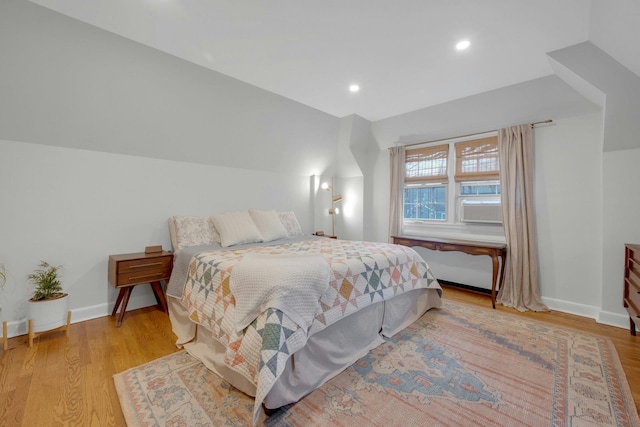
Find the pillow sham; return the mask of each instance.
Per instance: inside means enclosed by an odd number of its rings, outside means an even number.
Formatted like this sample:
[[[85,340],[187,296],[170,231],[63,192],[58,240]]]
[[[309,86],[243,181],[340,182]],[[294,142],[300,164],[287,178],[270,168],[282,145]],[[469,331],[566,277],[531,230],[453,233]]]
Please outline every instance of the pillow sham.
[[[263,237],[251,217],[248,211],[241,211],[214,215],[211,217],[215,227],[219,231],[221,242],[221,246],[226,247],[246,243],[263,242]]]
[[[275,210],[267,211],[262,211],[251,209],[249,209],[249,213],[261,234],[264,242],[267,242],[288,237],[288,233]]]
[[[171,219],[175,227],[175,240],[172,232],[172,245],[176,252],[186,247],[199,245],[220,243],[220,237],[214,226],[210,216],[174,216],[170,218],[170,233],[171,231]]]
[[[288,237],[298,236],[303,234],[300,226],[294,211],[283,211],[278,213],[279,218],[286,230]]]

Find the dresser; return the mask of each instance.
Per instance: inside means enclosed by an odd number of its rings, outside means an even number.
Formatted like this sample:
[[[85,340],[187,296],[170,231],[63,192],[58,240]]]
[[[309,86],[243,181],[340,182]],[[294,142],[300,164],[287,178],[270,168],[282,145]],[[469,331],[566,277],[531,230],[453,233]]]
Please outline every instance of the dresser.
[[[632,335],[636,336],[636,329],[640,324],[640,245],[636,244],[625,244],[625,259],[624,282],[623,304],[630,316],[630,331]]]

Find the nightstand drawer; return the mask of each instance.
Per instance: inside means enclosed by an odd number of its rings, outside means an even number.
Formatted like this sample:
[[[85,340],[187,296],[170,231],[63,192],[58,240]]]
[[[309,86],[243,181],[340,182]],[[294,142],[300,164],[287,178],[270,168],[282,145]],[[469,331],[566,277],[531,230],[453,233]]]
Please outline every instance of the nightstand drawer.
[[[122,261],[118,263],[118,274],[121,274],[146,270],[152,270],[157,271],[170,269],[173,260],[169,257],[157,257],[155,258],[149,258],[126,261]]]
[[[118,283],[117,287],[135,284],[152,282],[169,279],[171,274],[171,267],[167,267],[159,270],[155,269],[148,269],[144,270],[127,272],[118,274]]]
[[[157,282],[164,280],[166,281],[170,278],[173,265],[173,254],[167,252],[163,252],[159,254],[150,254],[140,253],[113,255],[109,256],[108,280],[111,285],[116,288],[146,283]]]

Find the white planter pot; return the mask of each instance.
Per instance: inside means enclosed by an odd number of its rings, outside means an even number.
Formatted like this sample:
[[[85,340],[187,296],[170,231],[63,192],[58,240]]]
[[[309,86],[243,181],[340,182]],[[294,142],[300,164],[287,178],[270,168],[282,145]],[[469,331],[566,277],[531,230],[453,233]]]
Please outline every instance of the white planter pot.
[[[32,321],[33,332],[40,332],[58,328],[67,324],[67,316],[69,309],[69,295],[65,293],[62,297],[54,299],[39,301],[28,301],[28,307],[29,317]]]

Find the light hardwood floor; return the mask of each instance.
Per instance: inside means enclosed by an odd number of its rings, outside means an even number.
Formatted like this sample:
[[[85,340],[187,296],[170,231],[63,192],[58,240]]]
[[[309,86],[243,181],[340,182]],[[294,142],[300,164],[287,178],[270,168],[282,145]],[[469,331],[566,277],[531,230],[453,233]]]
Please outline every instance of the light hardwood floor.
[[[69,339],[61,332],[45,334],[35,340],[33,348],[29,348],[26,336],[10,338],[8,351],[0,351],[0,426],[124,426],[125,424],[112,378],[114,374],[177,351],[167,315],[153,307],[128,312],[121,327],[115,327],[115,318],[106,317],[71,325]],[[498,305],[497,310],[609,337],[616,346],[637,406],[640,411],[640,335],[632,337],[628,330],[597,324],[593,320],[557,312],[543,313],[521,313]],[[445,287],[444,296],[448,299],[475,304],[492,310],[489,296]]]

